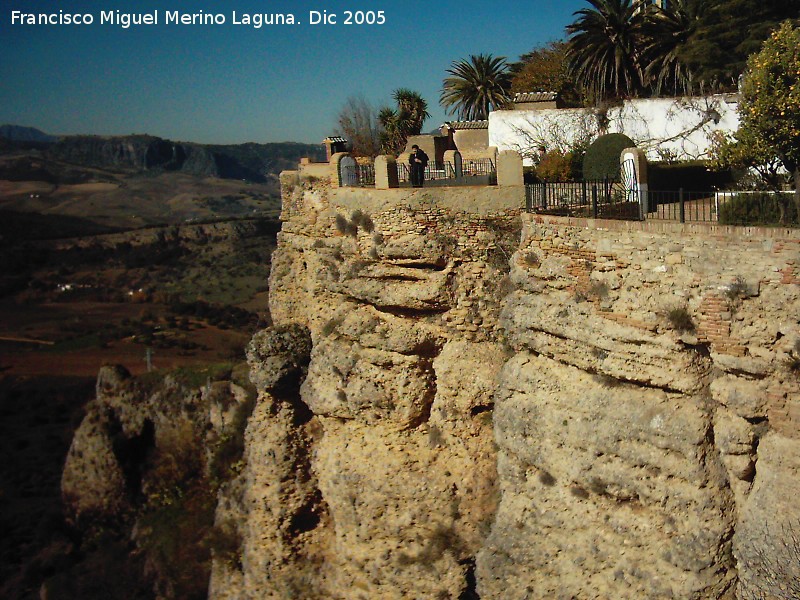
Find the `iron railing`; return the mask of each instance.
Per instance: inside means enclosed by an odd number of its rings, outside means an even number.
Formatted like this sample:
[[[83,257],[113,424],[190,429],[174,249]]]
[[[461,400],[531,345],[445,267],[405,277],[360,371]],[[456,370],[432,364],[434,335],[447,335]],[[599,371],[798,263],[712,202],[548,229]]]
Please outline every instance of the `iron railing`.
[[[496,167],[493,161],[487,157],[483,159],[470,159],[462,160],[462,177],[475,177],[496,175]]]
[[[681,223],[690,222],[716,222],[718,218],[718,206],[714,191],[708,192],[687,191],[680,189],[676,191],[647,191],[647,210],[646,219],[653,220],[663,220],[676,221]]]
[[[626,189],[623,184],[609,180],[598,181],[562,182],[526,184],[526,211],[553,215],[630,220],[639,220],[643,218],[638,194]]]
[[[762,191],[758,192],[741,191],[737,192],[717,192],[716,197],[718,208],[718,219],[721,224],[750,225],[780,225],[794,227],[800,226],[800,215],[793,191],[783,192],[776,192]]]
[[[357,164],[350,166],[341,166],[340,183],[343,187],[375,187],[375,167],[371,164]]]
[[[424,176],[424,182],[431,182],[450,179],[455,179],[455,170],[454,165],[450,162],[445,162],[429,161],[425,167]],[[398,179],[401,185],[411,183],[411,172],[410,165],[403,163],[397,163],[398,175]]]
[[[608,181],[584,181],[578,182],[539,183],[526,185],[526,211],[552,215],[632,220],[658,220],[682,223],[714,223],[735,225],[800,226],[800,212],[793,200],[792,193],[723,191],[651,190],[645,192],[627,188],[623,183]]]
[[[798,212],[793,200],[793,192],[779,193],[765,191],[761,192],[735,191],[697,192],[680,189],[676,191],[649,191],[648,196],[648,219],[673,220],[681,223],[692,222],[707,222],[734,225],[798,225]]]
[[[459,167],[458,163],[447,161],[429,161],[424,172],[424,185],[443,185],[447,186],[462,185],[496,185],[496,167],[491,159],[464,160]],[[410,166],[404,163],[397,163],[398,179],[400,186],[406,186],[411,185]]]

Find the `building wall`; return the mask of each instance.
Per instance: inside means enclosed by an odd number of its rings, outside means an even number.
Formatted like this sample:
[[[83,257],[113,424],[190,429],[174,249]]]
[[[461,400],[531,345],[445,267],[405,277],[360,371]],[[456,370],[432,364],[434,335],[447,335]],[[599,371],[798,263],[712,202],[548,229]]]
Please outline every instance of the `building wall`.
[[[518,102],[514,103],[514,110],[536,110],[553,109],[557,108],[557,104],[556,100],[551,102]]]
[[[687,160],[708,158],[714,134],[718,132],[730,134],[738,130],[737,97],[730,95],[713,95],[704,97],[645,99],[630,100],[604,111],[593,109],[569,109],[493,111],[489,116],[489,144],[501,150],[507,149],[519,151],[528,166],[533,163],[542,145],[548,150],[568,151],[580,139],[593,139],[602,133],[624,133],[646,152],[648,159],[653,161],[674,159]]]
[[[463,157],[467,152],[484,151],[488,148],[488,129],[466,129],[462,130],[456,130],[454,134],[455,145]]]

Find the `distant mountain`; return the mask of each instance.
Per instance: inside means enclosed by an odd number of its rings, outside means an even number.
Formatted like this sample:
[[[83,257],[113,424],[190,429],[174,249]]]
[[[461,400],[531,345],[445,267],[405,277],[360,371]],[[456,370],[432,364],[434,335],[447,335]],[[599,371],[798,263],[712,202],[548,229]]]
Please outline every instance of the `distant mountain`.
[[[5,124],[0,126],[0,138],[15,142],[31,142],[48,143],[57,141],[58,137],[47,134],[36,128]]]
[[[295,168],[300,158],[307,157],[317,160],[325,160],[323,146],[290,142],[260,144],[252,143],[233,145],[207,145],[183,142],[176,142],[150,135],[108,136],[72,135],[51,139],[51,143],[38,146],[38,153],[27,163],[18,155],[13,162],[7,160],[0,168],[0,179],[29,179],[33,168],[47,174],[35,178],[56,183],[74,183],[74,173],[64,180],[64,165],[89,169],[97,169],[125,173],[176,171],[206,177],[264,182],[284,170]],[[23,142],[9,142],[8,150],[18,150]],[[14,174],[21,168],[25,173]],[[16,129],[35,129],[4,126]],[[0,154],[4,146],[0,142]]]

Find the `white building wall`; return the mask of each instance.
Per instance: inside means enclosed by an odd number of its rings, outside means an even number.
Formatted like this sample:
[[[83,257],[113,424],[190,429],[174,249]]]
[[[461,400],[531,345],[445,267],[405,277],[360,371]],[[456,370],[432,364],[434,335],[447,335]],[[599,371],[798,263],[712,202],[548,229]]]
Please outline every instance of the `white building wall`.
[[[645,99],[629,100],[602,113],[594,109],[554,109],[530,111],[512,110],[493,111],[489,116],[489,145],[502,150],[515,150],[521,154],[526,165],[530,165],[539,154],[539,149],[567,151],[582,139],[592,141],[600,134],[602,121],[606,127],[604,133],[623,133],[629,137],[646,153],[649,160],[656,161],[670,159],[687,160],[708,158],[714,132],[731,134],[738,129],[737,95],[713,95],[702,97]]]

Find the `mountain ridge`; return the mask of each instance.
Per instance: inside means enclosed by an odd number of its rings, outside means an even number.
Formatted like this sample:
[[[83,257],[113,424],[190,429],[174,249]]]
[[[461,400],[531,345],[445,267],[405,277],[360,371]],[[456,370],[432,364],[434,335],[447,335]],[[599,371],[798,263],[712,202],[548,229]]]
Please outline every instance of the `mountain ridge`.
[[[7,154],[32,153],[26,162],[37,162],[37,169],[26,168],[17,160],[0,166],[0,179],[19,180],[20,176],[27,179],[35,172],[35,178],[58,183],[70,183],[62,180],[63,174],[52,163],[59,162],[81,167],[126,172],[177,171],[199,176],[243,180],[262,183],[286,169],[293,168],[302,156],[320,160],[325,156],[321,145],[287,142],[228,144],[202,144],[191,142],[178,142],[147,134],[138,134],[118,136],[74,135],[55,137],[36,129],[10,125],[0,126],[0,152]]]

